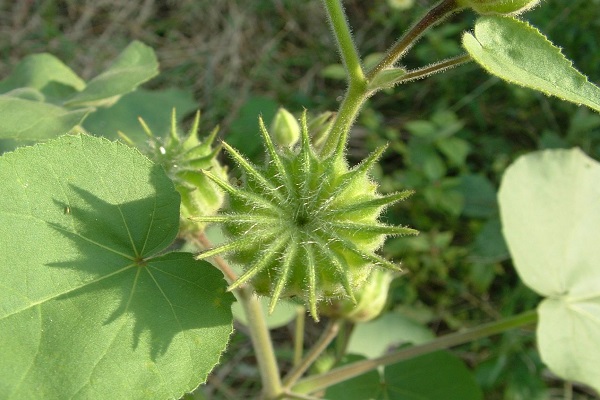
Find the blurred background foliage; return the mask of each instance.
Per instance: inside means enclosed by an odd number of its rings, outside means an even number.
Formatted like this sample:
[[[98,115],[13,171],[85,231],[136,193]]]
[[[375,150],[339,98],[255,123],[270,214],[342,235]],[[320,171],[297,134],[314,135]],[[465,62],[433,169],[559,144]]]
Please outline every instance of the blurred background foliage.
[[[420,237],[390,239],[383,250],[389,258],[402,261],[406,274],[394,281],[387,310],[400,314],[439,334],[528,310],[537,304],[537,296],[518,281],[502,237],[495,194],[503,171],[518,155],[538,149],[579,146],[592,157],[600,160],[600,115],[526,89],[505,84],[471,63],[454,70],[378,94],[367,103],[350,137],[349,158],[356,162],[380,144],[391,143],[376,173],[383,193],[414,188],[416,195],[387,211],[387,220],[420,229]],[[53,53],[86,80],[103,70],[130,41],[138,39],[156,49],[162,72],[144,88],[169,94],[157,97],[143,91],[122,98],[121,106],[136,107],[141,112],[178,105],[181,113],[202,109],[202,131],[207,132],[219,124],[221,135],[252,157],[260,157],[256,115],[262,114],[267,123],[281,104],[299,116],[303,109],[316,113],[336,109],[346,86],[320,1],[274,0],[143,0],[63,0],[0,1],[0,80],[26,55],[41,52]],[[471,365],[487,399],[532,399],[563,398],[563,384],[544,368],[537,355],[532,332],[514,332],[461,347],[459,354]],[[597,85],[600,81],[600,0],[546,0],[544,4],[523,16],[546,34]],[[428,0],[344,1],[358,47],[366,62],[385,50],[433,1]],[[232,342],[228,356],[195,398],[251,398],[259,382],[243,327]],[[411,69],[460,54],[460,33],[471,28],[475,16],[462,12],[427,34],[402,62]],[[292,327],[285,326],[273,331],[281,359],[290,360]],[[595,398],[586,388],[575,387],[575,398]],[[89,123],[115,116],[106,110],[90,117]],[[309,325],[307,344],[320,329]],[[133,106],[147,100],[148,106]]]

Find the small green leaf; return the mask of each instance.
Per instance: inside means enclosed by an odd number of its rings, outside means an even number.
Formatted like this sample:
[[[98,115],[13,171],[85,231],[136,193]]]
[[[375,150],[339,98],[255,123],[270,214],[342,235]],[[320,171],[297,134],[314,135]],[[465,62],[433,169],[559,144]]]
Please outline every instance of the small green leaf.
[[[64,399],[68,398],[109,399],[155,399],[178,398],[203,382],[224,349],[232,329],[231,295],[226,293],[222,274],[208,263],[196,261],[191,253],[162,253],[177,235],[179,216],[179,195],[161,167],[154,165],[137,151],[123,144],[83,135],[64,137],[31,147],[24,147],[0,157],[0,277],[0,340],[2,352],[0,392],[5,399]]]
[[[546,150],[523,156],[507,169],[500,188],[499,201],[504,234],[516,268],[522,280],[531,288],[547,298],[539,305],[538,342],[543,361],[557,374],[566,379],[581,381],[600,391],[600,351],[596,341],[600,334],[600,256],[600,201],[600,164],[577,149],[569,150]]]
[[[21,141],[38,141],[50,139],[67,133],[75,126],[79,124],[92,109],[87,108],[83,108],[71,110],[56,106],[52,104],[43,102],[30,100],[10,95],[0,95],[0,139],[15,139]],[[15,94],[14,90],[9,94]],[[27,93],[34,93],[28,90]]]
[[[382,71],[375,75],[373,79],[369,83],[367,88],[371,91],[375,91],[383,89],[392,87],[398,83],[399,79],[406,75],[406,70],[402,68],[390,68]]]
[[[75,74],[72,70],[51,54],[44,53],[27,56],[19,63],[8,77],[0,82],[0,93],[4,93],[17,88],[27,87],[37,89],[43,92],[52,84],[60,84],[69,86],[76,90],[83,90],[85,86],[85,82]]]
[[[385,367],[384,375],[387,391],[387,396],[379,398],[393,400],[417,399],[438,400],[458,399],[463,400],[478,400],[483,399],[483,395],[473,376],[461,359],[447,351],[438,351]]]
[[[122,95],[130,92],[143,82],[145,82],[158,74],[158,62],[154,51],[149,47],[138,41],[134,41],[125,49],[108,69],[88,82],[85,89],[66,102],[65,105],[70,107],[77,106],[98,106],[109,105],[113,103]]]
[[[466,32],[463,37],[463,45],[473,58],[477,62],[489,72],[509,82],[540,91],[548,95],[552,95],[573,103],[582,104],[600,112],[600,88],[587,80],[587,78],[573,67],[571,62],[564,57],[559,48],[555,46],[542,34],[528,23],[511,17],[491,16],[478,18],[475,28],[474,35]]]

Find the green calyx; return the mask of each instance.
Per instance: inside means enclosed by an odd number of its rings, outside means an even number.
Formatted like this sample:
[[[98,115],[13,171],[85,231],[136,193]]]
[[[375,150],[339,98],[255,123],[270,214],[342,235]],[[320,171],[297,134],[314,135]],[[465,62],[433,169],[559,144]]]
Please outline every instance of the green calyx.
[[[216,158],[220,150],[220,146],[212,147],[218,130],[216,127],[202,142],[198,136],[198,132],[201,112],[197,112],[193,123],[187,134],[183,136],[179,135],[176,124],[176,113],[173,109],[170,133],[163,138],[155,136],[145,122],[140,117],[140,122],[149,139],[147,154],[151,160],[163,166],[168,175],[173,181],[177,190],[181,194],[180,225],[180,236],[194,235],[203,230],[205,223],[197,221],[193,217],[212,215],[222,206],[224,199],[223,192],[201,171],[209,170],[221,179],[227,179],[226,169],[222,167]]]
[[[201,259],[225,252],[230,260],[245,267],[245,271],[228,289],[234,289],[250,281],[258,294],[271,296],[270,310],[282,297],[297,297],[306,303],[314,319],[318,320],[317,303],[322,301],[347,297],[354,300],[353,292],[364,283],[374,266],[397,271],[399,267],[376,253],[389,235],[417,234],[415,230],[405,227],[385,225],[377,220],[385,207],[409,196],[410,192],[406,191],[383,196],[377,193],[377,185],[369,178],[369,172],[385,149],[381,147],[356,167],[349,168],[345,159],[343,144],[331,156],[321,157],[310,142],[305,113],[302,119],[300,143],[293,148],[284,147],[276,148],[261,120],[261,132],[269,159],[263,167],[254,165],[226,143],[222,145],[245,174],[245,183],[240,187],[234,186],[210,171],[204,173],[229,194],[229,202],[218,216],[198,218],[205,222],[219,222],[230,239],[228,243],[200,254]]]
[[[485,15],[493,14],[508,15],[516,15],[531,9],[540,3],[540,0],[457,0],[457,4],[462,7],[472,8],[477,13]]]

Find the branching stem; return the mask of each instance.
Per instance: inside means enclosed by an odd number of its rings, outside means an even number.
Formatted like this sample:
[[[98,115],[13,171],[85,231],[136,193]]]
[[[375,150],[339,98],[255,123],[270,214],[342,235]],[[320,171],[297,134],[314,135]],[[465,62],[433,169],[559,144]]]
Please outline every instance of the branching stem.
[[[334,369],[326,373],[306,378],[300,381],[292,388],[295,393],[312,393],[357,376],[381,366],[388,365],[412,358],[438,350],[445,349],[504,332],[508,330],[533,324],[537,321],[537,310],[532,310],[521,314],[498,321],[493,322],[470,329],[463,332],[458,332],[443,336],[424,344],[399,350],[393,353],[374,359],[364,360]]]
[[[387,51],[383,59],[371,70],[367,74],[367,79],[370,80],[381,71],[394,65],[418,40],[424,32],[438,23],[451,14],[461,9],[461,7],[457,5],[455,0],[442,0],[433,7],[414,25]]]
[[[299,379],[326,348],[337,335],[339,331],[340,324],[339,320],[332,320],[329,324],[319,339],[300,363],[291,370],[283,380],[283,384],[285,388],[291,387]]]
[[[468,62],[473,59],[467,54],[463,54],[463,55],[452,58],[421,68],[416,69],[409,71],[398,79],[394,84],[399,84],[414,80],[421,79],[446,70],[463,64]]]

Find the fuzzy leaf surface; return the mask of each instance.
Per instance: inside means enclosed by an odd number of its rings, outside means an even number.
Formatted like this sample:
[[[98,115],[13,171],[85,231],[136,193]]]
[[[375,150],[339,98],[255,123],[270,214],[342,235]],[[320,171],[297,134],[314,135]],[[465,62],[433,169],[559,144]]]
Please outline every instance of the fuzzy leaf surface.
[[[190,253],[162,253],[177,235],[180,197],[162,169],[127,145],[84,135],[63,137],[31,147],[23,147],[0,157],[0,277],[0,342],[2,346],[0,392],[2,399],[82,399],[99,398],[122,399],[155,399],[178,398],[203,382],[224,349],[232,329],[231,295],[224,293],[226,286],[221,274],[208,263],[196,261]]]
[[[474,60],[489,72],[509,82],[540,91],[548,95],[553,95],[566,101],[585,105],[600,112],[600,88],[592,83],[582,74],[574,68],[571,62],[564,57],[559,48],[555,46],[542,34],[528,23],[511,17],[493,16],[486,16],[478,19],[475,25],[474,34],[465,33],[463,37],[463,45]]]
[[[569,150],[549,150],[533,153],[520,158],[508,168],[503,178],[499,194],[499,201],[504,234],[516,268],[522,280],[533,290],[546,297],[539,306],[538,343],[543,360],[555,373],[566,379],[580,381],[600,390],[600,351],[597,340],[600,335],[600,220],[600,164],[577,149]]]

